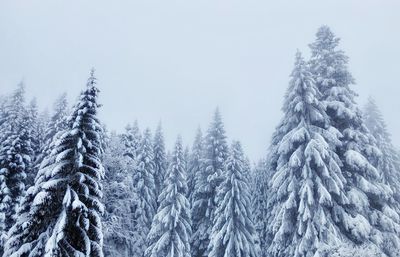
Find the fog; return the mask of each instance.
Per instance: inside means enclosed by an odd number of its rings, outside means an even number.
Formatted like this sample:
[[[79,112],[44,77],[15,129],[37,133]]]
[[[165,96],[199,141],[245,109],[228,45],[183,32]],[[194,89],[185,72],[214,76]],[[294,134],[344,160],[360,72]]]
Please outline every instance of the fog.
[[[207,128],[215,108],[219,105],[229,138],[242,141],[246,152],[254,161],[265,155],[272,132],[282,116],[281,109],[284,93],[287,87],[296,49],[309,56],[308,44],[312,42],[317,28],[326,23],[342,39],[341,47],[350,58],[349,67],[357,82],[353,88],[361,96],[356,100],[362,105],[368,96],[374,97],[384,115],[395,144],[400,147],[399,93],[400,79],[398,75],[400,70],[400,1],[347,0],[317,1],[268,1],[264,0],[234,1],[209,0],[195,1],[161,1],[148,0],[138,1],[72,0],[68,1],[50,0],[13,1],[1,0],[0,5],[0,94],[11,92],[22,79],[26,85],[28,97],[36,96],[41,108],[50,108],[55,98],[63,92],[67,92],[72,103],[84,86],[91,68],[95,66],[101,92],[100,101],[103,105],[100,116],[110,130],[122,132],[126,124],[137,119],[141,127],[155,128],[158,122],[162,121],[168,147],[180,133],[187,144],[191,144],[197,127]]]

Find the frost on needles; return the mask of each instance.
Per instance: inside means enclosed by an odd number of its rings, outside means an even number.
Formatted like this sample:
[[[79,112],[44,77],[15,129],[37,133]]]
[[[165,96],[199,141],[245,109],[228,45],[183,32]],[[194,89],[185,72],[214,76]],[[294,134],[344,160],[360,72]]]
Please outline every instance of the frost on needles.
[[[376,140],[365,125],[362,114],[355,101],[356,93],[349,87],[355,82],[347,67],[348,57],[338,47],[340,41],[327,26],[323,26],[317,31],[315,43],[310,44],[311,52],[310,66],[318,87],[322,94],[322,100],[326,107],[330,122],[341,134],[340,140],[341,144],[336,150],[343,164],[342,172],[346,179],[346,193],[350,201],[345,208],[352,214],[341,220],[345,236],[357,244],[367,244],[372,243],[389,256],[396,256],[394,249],[398,249],[400,244],[399,235],[399,217],[394,210],[393,199],[393,192],[387,183],[381,179],[381,170],[378,163],[382,154],[377,145]]]
[[[234,142],[231,148],[229,157],[228,157],[224,171],[222,175],[223,179],[222,183],[218,186],[216,198],[218,205],[216,209],[210,237],[209,252],[209,257],[217,257],[221,256],[228,257],[257,257],[259,253],[259,249],[255,243],[257,239],[258,235],[256,234],[252,218],[251,197],[249,186],[249,170],[247,170],[244,155],[241,146],[239,142]]]
[[[158,199],[160,203],[157,213],[154,217],[148,237],[149,246],[146,251],[145,257],[157,257],[161,256],[170,257],[185,257],[190,256],[191,223],[190,212],[190,205],[187,196],[186,170],[182,142],[178,137],[166,175],[164,187]]]
[[[283,108],[284,117],[274,133],[267,160],[266,182],[267,192],[267,208],[266,212],[267,236],[262,238],[263,256],[350,256],[353,251],[349,251],[349,245],[361,254],[367,249],[377,256],[396,256],[400,245],[399,236],[399,216],[396,210],[397,204],[391,186],[384,178],[385,171],[380,165],[382,158],[382,151],[378,147],[376,139],[365,126],[362,114],[355,101],[356,93],[349,88],[354,81],[347,67],[348,58],[343,51],[337,49],[339,40],[326,25],[318,29],[316,41],[311,44],[311,60],[307,63],[297,56],[294,70]]]
[[[197,257],[207,257],[209,253],[207,249],[210,241],[211,230],[217,204],[216,200],[217,188],[222,181],[222,175],[224,168],[225,162],[228,156],[228,149],[224,127],[221,116],[218,109],[215,112],[213,120],[207,132],[204,142],[203,156],[200,171],[197,172],[195,181],[193,197],[192,212],[193,231],[192,242],[192,256]]]
[[[35,185],[28,192],[34,196],[28,213],[19,217],[16,223],[9,232],[10,237],[5,246],[4,257],[13,256],[103,256],[103,246],[102,225],[100,216],[103,211],[103,205],[100,201],[102,194],[102,187],[100,181],[105,174],[100,159],[102,152],[101,144],[102,138],[102,129],[96,116],[98,106],[97,99],[99,91],[96,87],[96,80],[92,73],[85,89],[82,93],[68,120],[68,127],[62,134],[55,144],[51,153],[42,164],[35,181]]]
[[[286,134],[279,135],[280,139],[274,148],[275,160],[277,160],[275,173],[271,176],[269,196],[269,203],[271,215],[268,226],[269,235],[271,242],[267,250],[270,256],[308,256],[324,245],[338,244],[340,240],[340,228],[333,222],[337,218],[332,210],[346,203],[347,199],[345,195],[344,186],[345,181],[340,169],[340,161],[333,148],[339,144],[337,131],[329,125],[329,121],[324,106],[320,101],[320,95],[308,66],[298,52],[296,56],[295,67],[291,75],[291,81],[286,95],[283,109],[284,115],[282,122],[286,128]]]
[[[400,250],[400,154],[392,142],[383,118],[375,102],[370,99],[364,112],[360,111],[355,100],[357,95],[351,88],[355,82],[348,68],[348,58],[339,47],[340,41],[326,25],[317,30],[315,41],[310,45],[311,57],[306,62],[298,51],[283,105],[283,117],[273,133],[268,153],[256,164],[251,163],[244,153],[240,143],[236,141],[228,148],[226,133],[220,112],[216,110],[209,128],[203,136],[199,127],[191,150],[178,138],[172,152],[167,150],[161,124],[152,133],[150,129],[140,130],[137,121],[129,124],[123,133],[110,132],[97,120],[97,101],[98,91],[93,73],[75,106],[70,111],[65,94],[57,100],[52,113],[40,112],[34,99],[26,104],[24,87],[22,83],[10,95],[0,96],[0,256],[7,257],[71,256],[88,257],[112,256],[117,257],[363,257],[398,257]],[[101,182],[104,176],[104,190]]]

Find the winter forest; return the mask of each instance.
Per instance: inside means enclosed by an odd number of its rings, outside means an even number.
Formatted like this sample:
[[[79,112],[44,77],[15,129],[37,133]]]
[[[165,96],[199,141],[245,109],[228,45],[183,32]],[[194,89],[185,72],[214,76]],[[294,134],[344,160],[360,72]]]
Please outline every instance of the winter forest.
[[[75,103],[69,103],[66,94],[61,94],[50,111],[40,110],[36,101],[27,99],[24,91],[29,90],[29,82],[16,85],[14,92],[1,92],[0,105],[0,254],[4,257],[74,256],[149,257],[400,257],[400,152],[393,144],[379,108],[371,97],[364,107],[357,103],[357,94],[352,87],[355,81],[348,67],[349,58],[341,48],[340,39],[328,26],[321,26],[310,41],[306,59],[299,50],[294,56],[292,72],[288,78],[286,95],[282,96],[283,106],[275,106],[276,112],[282,111],[281,119],[265,149],[266,155],[260,160],[250,160],[243,150],[240,142],[227,138],[223,111],[216,107],[209,124],[202,124],[192,142],[184,142],[178,134],[175,145],[170,149],[166,148],[162,124],[151,129],[140,126],[140,120],[130,122],[123,133],[112,132],[98,117],[101,107],[101,80],[97,81],[94,69],[89,73],[87,82],[82,81],[82,91]]]

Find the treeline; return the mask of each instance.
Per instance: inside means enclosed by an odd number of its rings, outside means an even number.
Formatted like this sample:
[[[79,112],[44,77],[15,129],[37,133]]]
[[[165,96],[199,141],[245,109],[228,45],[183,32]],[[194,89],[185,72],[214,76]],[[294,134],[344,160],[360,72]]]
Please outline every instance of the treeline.
[[[348,58],[339,47],[339,39],[325,25],[318,30],[315,41],[310,45],[311,58],[306,61],[298,51],[282,109],[284,114],[274,133],[266,157],[253,165],[243,151],[239,141],[228,141],[220,112],[217,109],[208,128],[203,135],[200,127],[191,147],[187,147],[179,136],[171,152],[166,149],[161,123],[153,132],[149,129],[140,130],[138,121],[128,125],[123,133],[108,132],[106,128],[97,118],[97,98],[99,93],[93,71],[75,106],[69,107],[65,93],[57,100],[51,113],[40,112],[34,100],[26,105],[24,87],[21,83],[12,94],[0,98],[0,214],[1,252],[2,256],[93,256],[196,257],[279,257],[400,256],[400,155],[392,143],[383,118],[375,102],[370,98],[363,113],[355,102],[356,93],[350,88],[354,80],[347,67]]]

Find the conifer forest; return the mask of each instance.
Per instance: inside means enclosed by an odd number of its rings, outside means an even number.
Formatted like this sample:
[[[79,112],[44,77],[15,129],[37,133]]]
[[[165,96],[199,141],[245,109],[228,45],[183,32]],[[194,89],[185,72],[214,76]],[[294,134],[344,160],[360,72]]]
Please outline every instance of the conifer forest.
[[[164,132],[164,121],[153,127],[143,126],[140,119],[127,121],[122,131],[113,130],[111,125],[102,120],[102,88],[112,85],[103,85],[100,72],[88,67],[87,78],[72,98],[61,92],[51,108],[44,109],[35,99],[31,100],[29,79],[14,84],[12,91],[0,90],[0,256],[7,257],[260,257],[400,257],[400,152],[392,138],[379,105],[373,96],[362,102],[357,99],[356,79],[352,72],[351,54],[347,54],[342,45],[346,38],[336,34],[333,28],[323,24],[316,30],[307,47],[294,51],[291,72],[286,79],[286,93],[280,97],[282,105],[270,106],[281,117],[265,146],[265,150],[257,160],[247,154],[243,142],[229,137],[230,126],[225,126],[224,118],[231,110],[213,105],[207,124],[200,124],[192,139]],[[171,146],[166,143],[171,136],[175,141]]]

